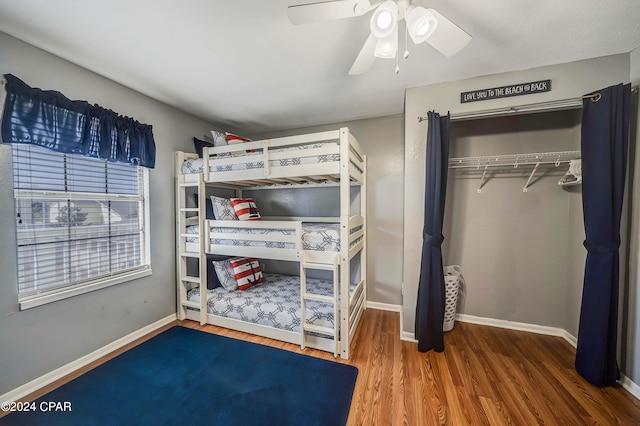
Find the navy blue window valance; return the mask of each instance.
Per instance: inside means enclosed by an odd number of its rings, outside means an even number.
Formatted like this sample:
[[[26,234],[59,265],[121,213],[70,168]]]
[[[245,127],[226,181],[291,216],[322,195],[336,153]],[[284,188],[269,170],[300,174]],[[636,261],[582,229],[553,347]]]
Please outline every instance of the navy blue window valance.
[[[25,143],[37,145],[63,153],[81,155],[105,159],[109,161],[137,165],[151,168],[155,167],[155,144],[151,125],[140,123],[132,118],[119,115],[118,113],[84,101],[70,100],[57,91],[47,91],[30,87],[18,78],[10,74],[5,74],[6,97],[3,114],[1,130],[3,143]]]

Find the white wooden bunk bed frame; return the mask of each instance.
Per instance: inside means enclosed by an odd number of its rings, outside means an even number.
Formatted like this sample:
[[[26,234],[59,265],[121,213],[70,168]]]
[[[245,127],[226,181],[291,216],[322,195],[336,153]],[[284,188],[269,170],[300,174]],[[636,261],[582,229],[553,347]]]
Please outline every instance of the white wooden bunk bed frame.
[[[203,149],[203,173],[182,173],[182,165],[187,159],[197,158],[196,154],[175,152],[176,198],[177,310],[179,320],[189,319],[292,343],[328,351],[347,359],[350,352],[350,347],[366,304],[366,158],[359,144],[346,127],[336,130]],[[300,264],[301,308],[301,323],[300,332],[289,331],[214,315],[207,311],[207,278],[206,261],[199,261],[199,276],[187,276],[186,262],[188,258],[206,259],[207,254],[211,254],[295,261]],[[340,200],[340,216],[335,218],[307,217],[264,217],[259,221],[208,221],[205,217],[207,185],[235,189],[237,197],[242,197],[242,189],[283,188],[302,188],[324,186],[339,186]],[[340,226],[340,252],[303,250],[302,241],[302,221],[309,222],[338,222]],[[218,228],[234,228],[233,239],[261,240],[288,243],[291,248],[249,247],[216,244],[211,241],[211,226]],[[334,305],[334,329],[307,324],[305,305],[307,301],[319,301]],[[333,296],[323,296],[306,292],[307,270],[333,271]],[[296,153],[302,157],[339,154],[339,161],[331,161],[314,164],[294,164],[284,165],[270,164],[271,160],[290,159]],[[350,260],[360,253],[360,279],[352,293],[350,290]],[[262,167],[243,170],[215,171],[215,166],[262,161]],[[360,214],[351,214],[350,190],[352,185],[360,185]],[[238,233],[238,229],[285,229],[287,235],[259,235]],[[198,243],[189,243],[186,239],[195,235],[186,233],[187,225],[199,224]],[[188,207],[187,191],[189,187],[197,189],[198,207]],[[200,303],[187,300],[188,289],[200,286]],[[240,156],[221,157],[220,154],[239,152],[239,148],[254,151]],[[283,152],[283,148],[293,147],[301,145],[315,146],[308,149]],[[338,142],[316,147],[319,142]]]

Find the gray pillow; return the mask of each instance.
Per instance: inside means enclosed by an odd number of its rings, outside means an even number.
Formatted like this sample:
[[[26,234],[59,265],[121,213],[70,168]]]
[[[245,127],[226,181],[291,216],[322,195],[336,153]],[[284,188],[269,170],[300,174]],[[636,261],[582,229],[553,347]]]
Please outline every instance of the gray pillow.
[[[210,196],[211,200],[215,217],[218,220],[239,220],[235,212],[234,208],[230,199],[223,198],[214,196]]]
[[[237,290],[238,286],[237,282],[233,268],[231,264],[231,260],[222,260],[220,261],[212,261],[218,278],[223,288],[224,288],[228,291],[233,291]]]

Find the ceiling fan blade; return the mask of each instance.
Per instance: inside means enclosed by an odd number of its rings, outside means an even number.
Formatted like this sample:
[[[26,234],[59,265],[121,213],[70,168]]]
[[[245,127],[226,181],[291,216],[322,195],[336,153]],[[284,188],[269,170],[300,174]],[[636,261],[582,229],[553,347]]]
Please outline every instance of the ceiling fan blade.
[[[450,57],[458,52],[468,44],[472,38],[469,34],[434,9],[426,9],[436,17],[438,23],[434,33],[425,41],[428,43],[446,57]]]
[[[288,17],[292,24],[297,25],[359,16],[363,15],[372,9],[370,1],[366,0],[343,0],[339,1],[332,1],[291,6],[287,8]]]
[[[372,34],[370,34],[363,46],[360,52],[354,62],[349,72],[350,75],[359,75],[365,73],[373,64],[376,58],[374,54],[377,42],[377,38]]]

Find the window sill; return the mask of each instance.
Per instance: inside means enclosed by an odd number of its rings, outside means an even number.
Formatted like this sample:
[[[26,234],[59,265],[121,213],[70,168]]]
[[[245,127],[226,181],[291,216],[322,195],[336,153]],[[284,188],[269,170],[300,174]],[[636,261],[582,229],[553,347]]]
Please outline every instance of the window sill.
[[[24,310],[83,294],[122,283],[148,276],[152,274],[152,271],[149,267],[148,269],[140,270],[93,282],[88,283],[80,286],[76,286],[62,289],[58,291],[53,291],[45,294],[29,296],[19,299],[20,310]]]

